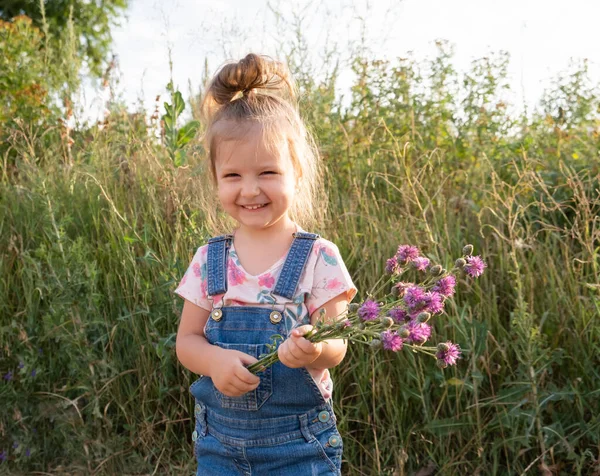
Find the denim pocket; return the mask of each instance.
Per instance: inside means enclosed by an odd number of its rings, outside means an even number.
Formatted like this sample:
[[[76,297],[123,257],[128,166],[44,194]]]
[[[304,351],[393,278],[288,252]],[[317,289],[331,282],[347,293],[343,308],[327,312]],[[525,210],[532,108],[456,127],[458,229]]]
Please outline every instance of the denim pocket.
[[[253,411],[259,410],[260,408],[272,394],[273,390],[272,383],[272,366],[256,375],[261,379],[257,388],[238,397],[231,397],[223,394],[214,386],[215,395],[219,402],[222,408],[226,408]],[[261,355],[269,352],[266,344],[243,344],[217,343],[221,348],[240,351],[257,358]]]
[[[333,427],[317,435],[314,435],[314,439],[311,442],[318,452],[327,462],[332,470],[334,470],[336,474],[340,474],[342,456],[343,452],[343,442],[336,426]]]

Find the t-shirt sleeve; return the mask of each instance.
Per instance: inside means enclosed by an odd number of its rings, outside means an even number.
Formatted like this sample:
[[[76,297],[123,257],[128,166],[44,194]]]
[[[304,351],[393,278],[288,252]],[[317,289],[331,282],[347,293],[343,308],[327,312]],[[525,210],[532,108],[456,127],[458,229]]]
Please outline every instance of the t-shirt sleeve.
[[[181,297],[205,309],[210,311],[212,307],[207,295],[207,245],[198,248],[188,268],[175,291],[174,292]]]
[[[355,297],[357,290],[348,271],[339,251],[338,247],[334,244],[325,240],[319,240],[314,246],[313,252],[315,253],[316,260],[314,268],[314,272],[311,291],[306,299],[306,304],[310,315],[329,301],[341,294],[345,294],[349,302]]]

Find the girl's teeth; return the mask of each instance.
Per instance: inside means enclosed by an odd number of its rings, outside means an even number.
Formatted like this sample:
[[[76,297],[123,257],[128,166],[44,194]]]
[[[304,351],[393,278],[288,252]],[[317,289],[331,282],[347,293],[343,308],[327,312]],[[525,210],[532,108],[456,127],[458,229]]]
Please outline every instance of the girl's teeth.
[[[246,208],[250,210],[254,210],[262,207],[265,205],[259,205],[255,206],[247,206],[243,207]]]

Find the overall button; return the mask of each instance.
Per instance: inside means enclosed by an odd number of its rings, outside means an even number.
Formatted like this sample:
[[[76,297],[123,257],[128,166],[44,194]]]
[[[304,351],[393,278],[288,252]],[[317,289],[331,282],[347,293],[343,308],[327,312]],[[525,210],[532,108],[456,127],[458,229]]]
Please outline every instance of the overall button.
[[[216,309],[211,312],[211,317],[214,321],[218,321],[217,322],[221,320],[223,315],[222,311],[220,309]]]
[[[328,411],[323,411],[319,413],[318,417],[319,421],[324,423],[330,420],[330,415]]]
[[[282,319],[282,316],[280,312],[276,311],[272,311],[270,314],[270,319],[271,323],[275,324],[279,323]]]
[[[195,407],[195,413],[196,415],[200,415],[201,411],[201,406],[198,404],[196,404]]]
[[[338,447],[340,444],[340,440],[338,436],[334,435],[333,435],[329,438],[328,442],[331,447]]]
[[[195,429],[194,432],[192,434],[192,441],[196,441],[198,437],[198,433]]]

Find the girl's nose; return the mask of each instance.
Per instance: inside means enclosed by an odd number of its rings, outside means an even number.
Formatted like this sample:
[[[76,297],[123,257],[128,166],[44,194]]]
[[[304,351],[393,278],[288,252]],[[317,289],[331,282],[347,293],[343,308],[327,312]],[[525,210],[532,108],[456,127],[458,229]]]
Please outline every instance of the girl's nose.
[[[241,194],[244,196],[249,197],[254,197],[260,194],[260,189],[258,185],[258,181],[251,179],[253,180],[248,180],[244,181],[242,188]]]

